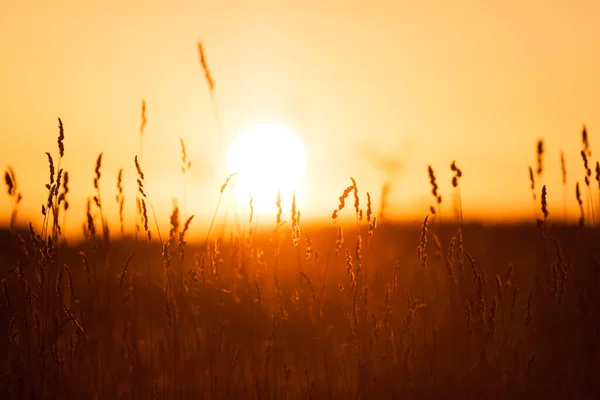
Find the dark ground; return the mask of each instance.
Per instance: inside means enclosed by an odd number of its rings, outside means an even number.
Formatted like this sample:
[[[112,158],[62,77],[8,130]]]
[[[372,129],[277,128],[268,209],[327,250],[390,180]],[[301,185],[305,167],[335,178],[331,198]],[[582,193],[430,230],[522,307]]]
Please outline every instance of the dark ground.
[[[0,231],[0,271],[5,281],[0,316],[1,397],[6,398],[363,398],[397,397],[428,398],[596,398],[600,394],[597,334],[600,327],[600,230],[570,226],[487,226],[471,224],[464,227],[464,252],[459,244],[458,227],[429,227],[426,268],[417,256],[421,226],[381,226],[370,239],[366,227],[361,227],[362,245],[357,263],[356,226],[344,228],[344,242],[336,253],[337,229],[306,229],[312,243],[310,259],[306,255],[308,243],[303,235],[297,248],[293,246],[289,230],[249,239],[228,239],[207,248],[188,244],[182,263],[177,238],[170,249],[167,264],[159,246],[130,240],[107,242],[97,239],[96,249],[90,241],[53,250],[44,242],[32,241],[28,232],[20,232],[26,246],[20,245],[15,232]],[[348,272],[346,248],[353,264]]]

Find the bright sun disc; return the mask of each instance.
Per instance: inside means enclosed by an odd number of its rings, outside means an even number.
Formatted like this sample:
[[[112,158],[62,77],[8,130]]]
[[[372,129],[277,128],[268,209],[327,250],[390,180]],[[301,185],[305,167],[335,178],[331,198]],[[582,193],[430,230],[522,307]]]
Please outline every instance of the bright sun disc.
[[[264,212],[274,210],[278,190],[284,198],[290,198],[292,193],[296,191],[306,171],[306,154],[304,146],[300,139],[290,130],[283,126],[274,124],[259,124],[253,125],[239,133],[227,150],[227,167],[230,173],[237,173],[234,192],[240,202],[248,202],[251,193],[253,200],[254,208]]]

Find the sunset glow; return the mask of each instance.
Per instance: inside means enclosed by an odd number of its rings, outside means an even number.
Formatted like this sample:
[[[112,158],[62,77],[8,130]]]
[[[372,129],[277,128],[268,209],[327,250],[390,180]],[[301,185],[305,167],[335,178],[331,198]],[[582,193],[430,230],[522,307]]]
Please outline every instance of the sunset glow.
[[[70,172],[70,209],[73,215],[85,216],[86,198],[93,194],[94,159],[103,151],[101,197],[112,200],[118,171],[124,167],[125,219],[134,220],[136,183],[133,156],[140,153],[159,223],[166,230],[174,196],[183,204],[184,182],[180,169],[180,137],[184,139],[192,166],[186,177],[188,214],[197,214],[192,236],[209,226],[219,196],[218,189],[229,172],[225,153],[237,134],[253,124],[276,121],[291,128],[301,137],[309,158],[301,184],[305,187],[304,218],[327,219],[350,175],[356,178],[362,192],[370,191],[374,204],[379,204],[383,185],[389,181],[387,216],[401,221],[419,221],[432,204],[426,166],[434,167],[441,192],[448,201],[452,190],[450,164],[455,159],[466,173],[460,187],[465,219],[491,222],[525,220],[532,215],[527,166],[535,163],[535,142],[544,137],[547,161],[543,178],[550,204],[565,204],[564,214],[576,221],[579,210],[574,194],[577,175],[569,172],[565,200],[559,162],[561,150],[568,169],[582,167],[579,154],[581,125],[586,125],[593,140],[600,128],[600,52],[599,3],[590,1],[556,2],[540,7],[538,2],[510,1],[486,3],[473,0],[416,2],[382,0],[373,2],[261,1],[157,1],[150,8],[138,0],[92,4],[68,0],[56,4],[38,1],[33,9],[25,2],[7,2],[0,13],[0,36],[13,39],[0,41],[0,53],[5,61],[0,68],[0,90],[11,95],[0,98],[2,143],[0,153],[1,168],[13,167],[23,195],[18,221],[25,226],[40,215],[40,207],[46,201],[47,161],[44,153],[55,148],[57,118],[61,116],[65,127],[65,156],[61,166]],[[286,186],[293,176],[279,184],[275,175],[260,183],[253,177],[236,183],[239,203],[248,203],[249,186],[255,186],[254,201],[270,203],[274,186]],[[214,87],[208,84],[196,49],[201,40]],[[105,200],[106,217],[112,225],[118,223],[118,206]],[[77,237],[82,233],[78,219],[68,217],[64,231]],[[140,100],[147,101],[145,133],[140,141]],[[11,209],[10,199],[0,195],[0,209]],[[452,215],[451,201],[441,203],[442,213]],[[9,223],[10,213],[1,214],[0,223]]]

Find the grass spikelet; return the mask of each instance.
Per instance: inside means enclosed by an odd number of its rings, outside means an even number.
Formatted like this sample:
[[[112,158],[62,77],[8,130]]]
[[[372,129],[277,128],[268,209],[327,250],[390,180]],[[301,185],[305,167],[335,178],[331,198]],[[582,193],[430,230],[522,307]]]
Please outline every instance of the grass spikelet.
[[[187,153],[185,143],[183,139],[184,138],[180,138],[181,150],[182,155],[181,160],[181,169],[184,174],[191,168],[191,161],[187,159]]]
[[[366,193],[367,197],[367,210],[366,215],[367,221],[370,225],[371,222],[372,216],[372,208],[371,197],[369,192]]]
[[[228,186],[230,181],[233,177],[237,175],[237,173],[232,173],[227,177],[225,181],[222,185],[220,189],[220,194],[223,194],[225,190]]]
[[[59,134],[57,142],[58,144],[59,152],[59,156],[62,158],[64,155],[64,138],[65,138],[64,134],[64,130],[62,121],[59,117],[58,119],[59,125]]]
[[[341,248],[344,242],[344,240],[343,229],[341,225],[339,227],[338,225],[338,230],[336,240],[336,255]]]
[[[137,181],[138,185],[138,191],[142,196],[142,200],[146,200],[141,202],[142,210],[144,215],[142,215],[144,221],[145,229],[148,234],[148,240],[150,241],[151,236],[150,231],[147,227],[148,226],[148,222],[146,206],[146,201],[147,201],[151,209],[153,216],[159,240],[162,244],[162,239],[158,222],[150,197],[146,189],[146,185],[142,169],[138,160],[137,154],[134,158],[134,162],[135,164],[138,177]]]
[[[61,182],[63,174],[63,169],[61,168],[58,172],[56,179],[56,184],[54,188],[54,191],[53,196],[56,198],[58,198],[59,192],[62,182]]]
[[[103,153],[101,152],[98,156],[96,161],[95,170],[94,184],[94,188],[98,190],[99,188],[99,182],[101,178],[101,170]]]
[[[580,153],[583,161],[585,172],[585,182],[588,187],[590,186],[591,169],[589,168],[588,159],[586,152],[583,149]]]
[[[146,198],[146,194],[144,190],[144,185],[142,180],[138,178],[137,181],[137,185],[139,194],[143,197],[141,198]]]
[[[369,223],[368,228],[368,235],[372,237],[376,228],[377,228],[377,217],[373,217],[371,223]]]
[[[313,252],[312,248],[313,244],[308,234],[306,233],[305,232],[306,250],[305,254],[307,260],[311,258]]]
[[[250,211],[249,218],[249,225],[251,225],[253,220],[254,213],[253,198],[252,194],[250,192],[249,197],[249,207]]]
[[[178,207],[176,199],[173,199],[173,209],[172,213],[170,217],[170,221],[169,242],[169,246],[173,246],[177,234],[179,230],[179,207]]]
[[[282,221],[281,216],[282,218],[282,210],[281,195],[281,191],[279,190],[277,191],[276,204],[277,210],[276,221],[276,225],[277,227],[280,225]]]
[[[51,186],[54,182],[55,169],[53,159],[50,153],[48,152],[44,153],[47,155],[49,165],[49,169],[50,181],[48,185],[45,186],[49,189],[50,189],[50,184]]]
[[[427,215],[424,220],[421,228],[420,239],[420,243],[417,249],[417,254],[419,259],[422,263],[423,267],[427,266],[428,257],[426,253],[427,240],[428,222],[429,215]]]
[[[536,171],[538,176],[541,177],[541,176],[543,172],[543,164],[544,144],[543,139],[539,139],[541,140],[538,140],[536,148],[537,152],[537,171]]]
[[[587,130],[585,125],[583,125],[582,130],[582,140],[583,150],[587,155],[587,156],[591,157],[591,152],[589,143],[589,139]]]
[[[58,202],[59,206],[63,201],[64,203],[64,211],[67,211],[69,208],[69,203],[67,199],[67,195],[69,192],[69,175],[68,171],[65,171],[63,175],[63,190],[59,197]]]
[[[351,275],[353,268],[352,256],[349,250],[347,249],[345,249],[346,261],[346,271],[347,275],[351,278],[351,282],[352,282],[352,278]]]
[[[93,240],[96,234],[96,231],[93,216],[92,217],[91,212],[88,211],[87,215],[87,229],[91,239]],[[89,200],[88,203],[89,205]]]
[[[8,194],[11,199],[12,205],[12,209],[10,223],[10,227],[12,230],[16,229],[16,222],[18,210],[18,206],[22,199],[22,194],[18,190],[17,184],[17,180],[14,172],[12,168],[8,166],[4,176]]]
[[[547,198],[547,191],[546,186],[545,184],[542,188],[541,199],[541,209],[544,216],[544,220],[546,220],[548,217]]]
[[[123,168],[121,168],[118,173],[117,180],[117,187],[116,202],[118,206],[119,210],[118,211],[119,215],[120,227],[121,236],[124,237],[124,204],[125,198],[123,190],[123,176],[122,178],[123,172]]]
[[[536,200],[535,187],[535,179],[533,170],[531,166],[529,166],[529,171],[530,185],[533,196],[534,201]]]
[[[352,182],[354,199],[354,204],[355,212],[357,216],[357,218],[360,213],[359,206],[359,198],[357,186],[355,179],[352,177],[350,177],[350,178]]]
[[[146,100],[142,98],[141,107],[141,114],[140,133],[140,144],[141,142],[141,137],[143,137],[145,129],[147,123],[146,112]]]
[[[296,199],[296,195],[295,190],[293,193],[291,210],[292,230],[292,240],[295,247],[297,247],[299,243],[301,233],[300,232],[299,219],[300,215],[300,211],[297,210]]]
[[[589,199],[589,203],[591,210],[592,218],[592,222],[595,226],[595,217],[593,200],[590,186],[591,182],[591,178],[592,172],[588,162],[588,155],[586,154],[586,150],[582,150],[580,153],[584,164],[585,174],[584,180],[588,190]],[[589,148],[587,152],[589,153]]]
[[[184,226],[181,232],[181,236],[184,236],[187,231],[188,231],[191,223],[194,217],[194,215],[191,215],[186,221],[184,224]]]
[[[94,217],[92,214],[92,210],[90,198],[88,197],[86,204],[86,217],[87,225],[85,226],[87,230],[86,233],[87,233],[86,237],[89,237],[93,244],[95,244],[96,232],[96,226],[94,223]]]
[[[138,161],[138,157],[137,154],[134,158],[135,165],[136,169],[139,179],[140,179],[143,181],[145,177]]]
[[[185,238],[187,232],[194,217],[194,215],[191,215],[185,222],[182,230],[179,236],[179,241],[178,245],[180,253],[180,261],[182,262],[184,261],[186,241]]]
[[[355,266],[353,280],[356,280],[360,271],[362,266],[361,262],[362,256],[362,234],[358,233],[356,242],[355,251]]]
[[[8,191],[8,195],[12,197],[16,191],[17,186],[17,182],[15,177],[14,172],[10,166],[6,169],[5,176],[5,182],[7,186]]]
[[[164,268],[168,271],[171,265],[171,258],[170,249],[168,241],[166,241],[162,244],[162,248],[163,264]],[[169,280],[168,276],[171,274],[167,274],[167,280],[168,278]],[[168,304],[166,301],[165,305],[168,306]]]
[[[456,196],[458,208],[458,214],[460,218],[459,241],[462,247],[462,244],[463,216],[462,203],[460,188],[459,185],[459,180],[462,176],[462,172],[460,168],[456,165],[456,161],[452,161],[450,168],[454,175],[452,179],[452,185],[456,190]],[[462,249],[458,257],[461,263],[461,270],[462,268]]]
[[[143,223],[144,231],[147,233],[148,241],[151,241],[151,233],[149,229],[148,223],[148,219],[146,203],[145,199],[142,198],[140,204],[141,204],[142,214]]]
[[[202,42],[198,40],[197,46],[200,64],[204,72],[206,81],[208,85],[210,91],[213,92],[214,90],[214,82],[213,80],[207,64]]]
[[[339,214],[339,210],[337,208],[333,210],[331,217],[334,221],[338,218]]]
[[[580,186],[578,181],[576,184],[576,199],[580,210],[580,214],[579,225],[583,227],[585,222],[584,215],[584,210],[581,195]]]
[[[442,200],[441,194],[440,196],[438,192],[438,187],[434,171],[431,165],[429,165],[428,168],[428,173],[430,181],[430,183],[432,187],[432,194],[434,197],[438,205],[441,204]]]
[[[344,190],[342,194],[339,198],[339,203],[338,210],[341,211],[342,211],[345,206],[345,201],[349,195],[354,189],[354,185],[350,185],[352,186],[349,186]]]
[[[456,161],[453,161],[451,165],[451,171],[454,172],[454,175],[452,179],[452,186],[456,188],[458,185],[459,178],[463,177],[462,176],[462,172],[456,165]]]

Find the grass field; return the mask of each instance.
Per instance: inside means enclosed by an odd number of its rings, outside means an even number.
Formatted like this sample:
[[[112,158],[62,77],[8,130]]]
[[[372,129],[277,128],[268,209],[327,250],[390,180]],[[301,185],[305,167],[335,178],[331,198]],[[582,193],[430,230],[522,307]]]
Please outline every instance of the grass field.
[[[531,170],[536,219],[520,225],[490,226],[460,222],[460,170],[453,164],[457,218],[440,219],[435,205],[421,226],[375,220],[377,213],[353,181],[343,192],[330,222],[303,226],[296,210],[283,210],[271,227],[222,236],[215,234],[188,246],[185,234],[193,219],[181,220],[178,208],[172,212],[170,232],[157,233],[142,168],[138,163],[138,235],[121,237],[119,224],[109,225],[98,193],[88,205],[87,219],[81,221],[86,240],[67,245],[59,228],[68,209],[68,185],[59,164],[64,154],[61,123],[57,161],[49,155],[51,177],[47,186],[48,198],[39,219],[30,225],[17,214],[20,199],[18,171],[6,170],[7,195],[13,200],[13,224],[0,233],[2,297],[0,312],[1,398],[98,398],[105,399],[230,398],[282,399],[311,398],[595,398],[600,395],[598,345],[600,322],[600,235],[583,199],[597,184],[588,167],[577,192],[582,217],[579,224],[552,223],[547,215],[562,212],[546,205],[546,187],[535,187],[536,170]],[[97,190],[102,180],[100,157],[90,179]],[[434,170],[429,169],[434,205],[439,200]],[[343,224],[336,216],[356,214],[355,222]],[[582,157],[587,164],[586,133]],[[117,190],[116,202],[122,205],[122,194]]]

